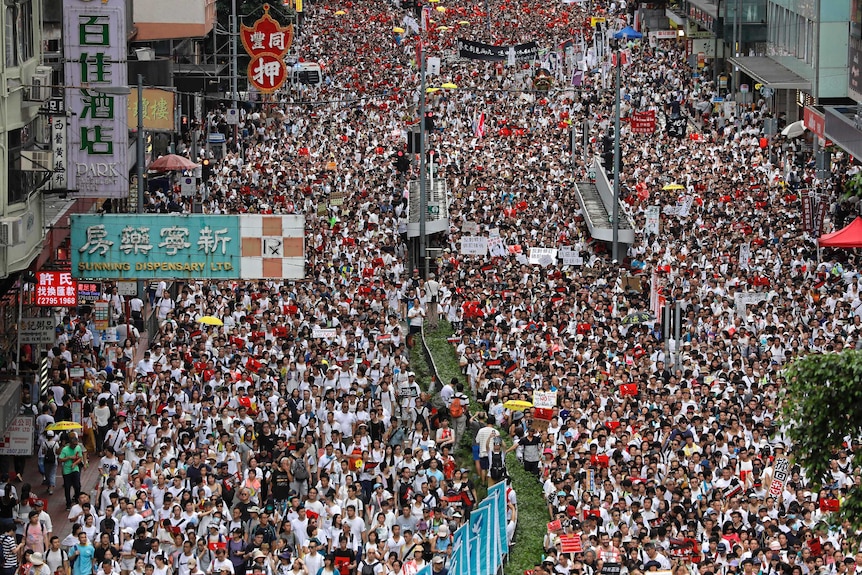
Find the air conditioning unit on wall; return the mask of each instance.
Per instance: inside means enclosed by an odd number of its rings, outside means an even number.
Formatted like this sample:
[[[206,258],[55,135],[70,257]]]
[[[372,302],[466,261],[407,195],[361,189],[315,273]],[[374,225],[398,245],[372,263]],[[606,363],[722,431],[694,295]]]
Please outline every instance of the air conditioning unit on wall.
[[[8,218],[0,219],[0,245],[7,246],[13,246],[21,244],[25,242],[25,230],[23,218],[20,217],[16,218]]]

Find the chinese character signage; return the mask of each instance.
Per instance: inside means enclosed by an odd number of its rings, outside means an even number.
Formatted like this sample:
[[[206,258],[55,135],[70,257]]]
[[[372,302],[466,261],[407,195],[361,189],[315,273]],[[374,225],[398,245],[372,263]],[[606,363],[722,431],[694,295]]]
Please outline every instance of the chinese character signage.
[[[280,88],[287,78],[287,68],[284,62],[283,57],[291,47],[293,36],[293,25],[283,27],[269,15],[269,4],[263,4],[264,15],[254,23],[253,27],[242,26],[240,35],[244,48],[251,57],[248,69],[248,77],[249,83],[262,93],[271,93]]]
[[[124,280],[168,278],[185,279],[260,279],[269,278],[300,279],[304,277],[304,243],[305,221],[303,216],[257,215],[134,215],[107,214],[103,215],[71,215],[72,274],[75,278]]]
[[[144,88],[143,93],[143,124],[146,131],[175,131],[175,95],[173,91],[155,88]],[[138,105],[136,95],[128,98],[128,130],[137,130],[137,111]]]
[[[51,132],[51,147],[53,154],[53,173],[51,181],[51,189],[58,190],[65,190],[67,186],[67,163],[66,159],[67,149],[66,141],[67,137],[67,118],[64,116],[52,116],[50,119],[52,129]]]
[[[72,307],[77,306],[77,286],[70,272],[52,271],[45,271],[36,273],[36,290],[35,305],[45,307]]]
[[[81,197],[119,198],[128,196],[127,171],[128,136],[127,113],[127,95],[108,94],[127,88],[126,35],[125,0],[105,0],[98,2],[82,0],[64,0],[64,33],[66,108],[70,111],[68,136],[67,187]]]

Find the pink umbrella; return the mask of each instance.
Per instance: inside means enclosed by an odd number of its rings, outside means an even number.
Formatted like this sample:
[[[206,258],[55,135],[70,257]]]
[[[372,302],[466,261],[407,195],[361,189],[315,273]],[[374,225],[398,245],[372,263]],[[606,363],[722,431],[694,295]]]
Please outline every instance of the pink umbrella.
[[[148,170],[154,172],[182,171],[195,169],[198,165],[186,158],[175,154],[170,154],[160,157],[150,164]]]

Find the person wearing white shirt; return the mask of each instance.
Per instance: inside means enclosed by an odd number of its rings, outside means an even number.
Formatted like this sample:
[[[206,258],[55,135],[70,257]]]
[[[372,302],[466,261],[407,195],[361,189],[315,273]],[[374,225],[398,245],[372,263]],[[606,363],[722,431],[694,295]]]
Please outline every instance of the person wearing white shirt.
[[[151,354],[148,349],[144,354],[144,358],[139,361],[136,366],[136,374],[141,375],[148,376],[154,372],[154,363],[151,358]]]

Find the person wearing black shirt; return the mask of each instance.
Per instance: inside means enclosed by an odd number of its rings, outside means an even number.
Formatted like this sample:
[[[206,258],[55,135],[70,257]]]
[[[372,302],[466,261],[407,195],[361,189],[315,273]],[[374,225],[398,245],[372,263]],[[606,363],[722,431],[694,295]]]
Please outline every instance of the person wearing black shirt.
[[[383,421],[379,419],[377,410],[371,410],[371,418],[368,424],[369,436],[372,443],[375,441],[379,441],[383,442],[386,434],[386,430]]]
[[[347,544],[348,542],[346,537],[342,536],[339,539],[338,547],[333,552],[334,562],[335,566],[339,568],[344,565],[347,565],[346,573],[355,573],[357,565],[356,556],[354,550],[348,548]]]
[[[186,469],[187,477],[191,485],[196,486],[201,484],[203,480],[202,468],[207,467],[207,464],[201,462],[201,457],[200,453],[194,453],[192,460],[192,464]],[[210,471],[208,467],[206,471]]]
[[[145,527],[139,527],[136,533],[136,537],[132,544],[132,549],[136,558],[139,558],[143,559],[151,548],[152,544],[151,538],[147,537],[147,531]]]
[[[289,498],[290,488],[290,476],[289,472],[290,464],[290,458],[284,457],[279,460],[280,466],[273,470],[271,478],[271,492],[273,499],[277,502],[281,502],[285,501]]]
[[[119,555],[119,551],[116,546],[113,545],[109,533],[103,532],[99,535],[99,540],[94,552],[95,559],[97,564],[101,564],[105,557],[107,551],[111,551],[111,557],[116,559]]]

